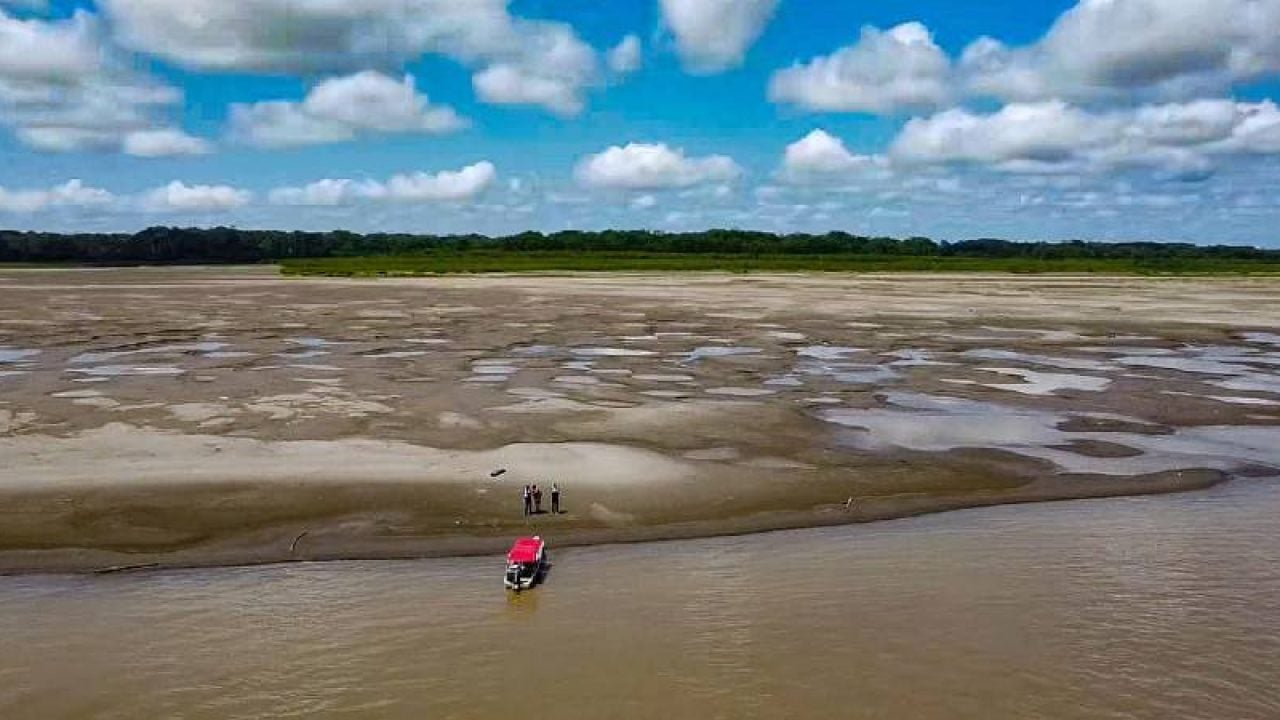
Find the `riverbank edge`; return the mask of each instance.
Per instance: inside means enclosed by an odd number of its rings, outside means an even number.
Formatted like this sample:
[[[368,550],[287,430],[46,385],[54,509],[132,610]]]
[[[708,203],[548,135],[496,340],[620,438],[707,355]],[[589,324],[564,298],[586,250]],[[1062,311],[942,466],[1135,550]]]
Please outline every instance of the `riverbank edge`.
[[[1208,489],[1235,478],[1224,472],[1207,469],[1190,469],[1130,477],[1075,476],[1039,479],[1014,489],[951,495],[893,495],[856,499],[852,506],[824,505],[805,511],[774,511],[685,522],[603,528],[572,528],[556,532],[531,524],[519,534],[546,534],[551,552],[566,548],[697,539],[873,523],[985,507],[1191,492]],[[70,548],[0,551],[0,576],[47,575],[100,575],[202,568],[229,568],[310,562],[404,560],[501,555],[517,533],[489,537],[470,534],[438,534],[403,537],[381,537],[332,535],[333,526],[277,527],[246,537],[233,538],[168,553],[126,553],[90,548]]]

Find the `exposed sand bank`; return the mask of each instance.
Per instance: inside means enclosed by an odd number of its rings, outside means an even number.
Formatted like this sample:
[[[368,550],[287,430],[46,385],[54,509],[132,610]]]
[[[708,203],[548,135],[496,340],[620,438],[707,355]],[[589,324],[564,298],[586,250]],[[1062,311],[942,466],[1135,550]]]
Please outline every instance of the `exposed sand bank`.
[[[1268,280],[927,276],[522,276],[373,281],[279,279],[266,269],[0,271],[0,571],[83,570],[114,566],[227,564],[307,559],[396,557],[497,551],[514,534],[536,529],[562,544],[668,538],[861,521],[987,504],[1195,489],[1234,475],[1267,473],[1280,465],[1280,285]],[[522,518],[518,489],[527,482],[564,486],[566,514]]]

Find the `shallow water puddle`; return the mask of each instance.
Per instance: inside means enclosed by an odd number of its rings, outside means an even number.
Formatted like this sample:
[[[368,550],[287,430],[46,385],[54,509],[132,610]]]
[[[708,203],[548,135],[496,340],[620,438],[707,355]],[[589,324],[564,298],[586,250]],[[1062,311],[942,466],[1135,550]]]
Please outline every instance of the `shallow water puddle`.
[[[796,354],[800,357],[828,361],[837,361],[845,359],[848,355],[863,352],[863,350],[858,348],[840,346],[820,345],[815,345],[797,349]]]
[[[1280,346],[1280,334],[1260,332],[1252,332],[1250,333],[1245,333],[1241,336],[1245,341],[1255,343],[1276,346]]]
[[[5,364],[21,362],[28,358],[33,357],[41,353],[41,350],[13,348],[7,347],[0,347],[0,362]]]
[[[755,355],[761,352],[760,348],[728,345],[730,346],[704,346],[696,348],[685,355],[683,362],[687,364],[698,362],[705,359],[723,358],[747,355]]]
[[[1099,392],[1109,387],[1112,381],[1108,378],[1068,374],[1038,372],[1017,368],[979,368],[984,372],[1015,376],[1022,379],[1023,383],[978,383],[984,387],[1030,395],[1042,396],[1054,394],[1062,390],[1078,390],[1090,392]]]
[[[929,351],[917,349],[904,349],[886,353],[882,356],[894,359],[888,365],[895,368],[910,367],[941,366],[948,366],[955,365],[955,363],[934,360],[932,355]]]
[[[1037,355],[1005,350],[987,348],[967,351],[963,353],[964,357],[984,360],[1013,361],[1064,369],[1102,371],[1115,369],[1111,363],[1090,359]]]
[[[1280,376],[1260,373],[1244,373],[1233,379],[1212,381],[1209,384],[1229,390],[1266,393],[1280,395]]]
[[[121,358],[147,354],[198,354],[208,356],[229,346],[226,342],[209,342],[170,344],[129,350],[81,353],[67,360],[69,364],[94,364],[107,362]]]
[[[571,349],[573,354],[580,357],[649,357],[658,353],[646,350],[624,348],[602,347],[583,347]]]
[[[331,355],[329,351],[317,349],[298,351],[294,352],[278,353],[274,356],[281,358],[288,359],[306,359]]]
[[[71,368],[66,371],[93,377],[155,376],[175,376],[185,374],[186,370],[180,368],[168,366],[142,366],[120,365],[103,365],[85,368]]]
[[[818,412],[821,419],[853,430],[852,443],[869,451],[894,448],[931,452],[944,452],[962,448],[1001,449],[1051,462],[1064,472],[1109,475],[1134,475],[1178,469],[1209,468],[1228,470],[1252,463],[1280,468],[1280,427],[1209,426],[1180,429],[1171,435],[1147,435],[1129,432],[1070,432],[1059,429],[1071,416],[1052,412],[958,398],[902,392],[886,393],[887,407],[866,409],[832,408]],[[1084,439],[1104,440],[1142,452],[1139,456],[1124,458],[1096,458],[1057,448]]]
[[[1211,400],[1224,403],[1236,405],[1265,406],[1280,406],[1280,401],[1246,396],[1234,396],[1200,395],[1195,393],[1175,391],[1163,391],[1163,394],[1174,396],[1192,397]]]

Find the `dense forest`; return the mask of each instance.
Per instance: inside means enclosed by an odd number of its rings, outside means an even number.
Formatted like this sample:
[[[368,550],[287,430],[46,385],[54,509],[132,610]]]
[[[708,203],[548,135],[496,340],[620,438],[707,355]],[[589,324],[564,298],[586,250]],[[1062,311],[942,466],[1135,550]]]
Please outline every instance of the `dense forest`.
[[[65,234],[0,230],[0,262],[115,264],[248,263],[290,259],[490,252],[713,254],[718,255],[846,255],[895,257],[1171,260],[1198,259],[1280,261],[1280,251],[1244,246],[1202,246],[1185,243],[1125,242],[1017,242],[995,239],[979,239],[950,243],[922,237],[905,238],[869,237],[840,232],[821,234],[779,234],[722,229],[688,233],[629,231],[526,233],[497,238],[475,235],[359,234],[345,231],[303,232],[153,227],[134,234]]]

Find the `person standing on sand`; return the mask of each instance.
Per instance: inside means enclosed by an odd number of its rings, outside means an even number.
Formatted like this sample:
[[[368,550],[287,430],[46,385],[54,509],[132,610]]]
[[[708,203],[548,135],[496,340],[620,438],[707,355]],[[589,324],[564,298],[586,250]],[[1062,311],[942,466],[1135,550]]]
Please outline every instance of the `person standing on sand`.
[[[534,514],[541,514],[542,512],[541,503],[543,494],[541,489],[535,484],[532,489],[533,494],[534,510]]]
[[[557,483],[553,482],[551,489],[551,512],[554,514],[560,514],[560,490]]]
[[[525,516],[528,516],[532,514],[532,495],[530,486],[526,484],[523,489],[523,511]]]

